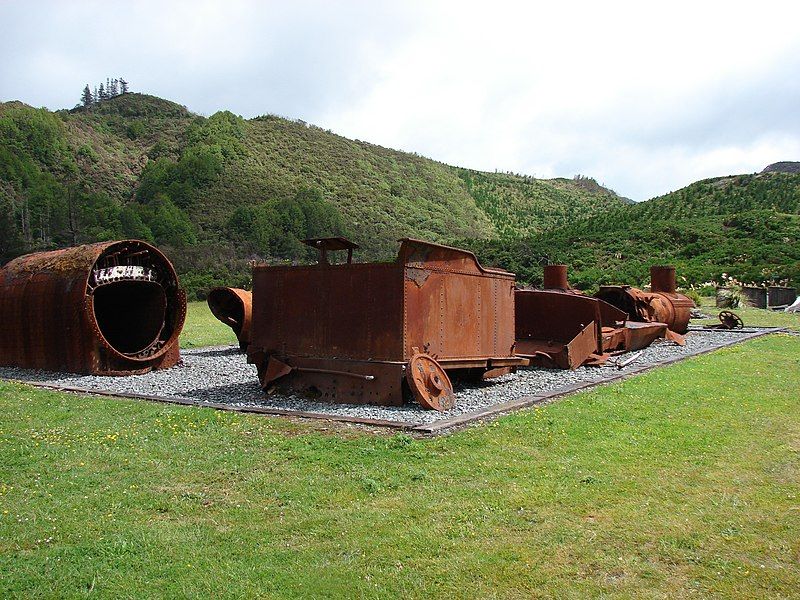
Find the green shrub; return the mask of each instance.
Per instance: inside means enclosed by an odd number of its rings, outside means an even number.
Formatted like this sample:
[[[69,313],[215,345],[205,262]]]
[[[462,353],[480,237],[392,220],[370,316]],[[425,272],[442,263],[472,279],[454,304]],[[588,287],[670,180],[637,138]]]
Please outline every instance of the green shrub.
[[[251,284],[250,276],[246,273],[239,273],[224,271],[217,271],[213,272],[194,270],[181,274],[179,278],[181,287],[186,291],[187,297],[190,301],[194,300],[205,301],[211,289],[218,286],[227,286],[248,289]]]
[[[723,288],[717,291],[718,305],[721,308],[737,308],[746,306],[746,299],[742,292],[741,287],[737,286],[733,286],[735,287]]]
[[[701,305],[701,297],[697,290],[692,289],[688,289],[690,290],[685,290],[680,293],[682,293],[693,301],[696,307]]]
[[[126,129],[126,134],[129,139],[135,140],[142,136],[146,132],[146,128],[145,124],[141,121],[136,120],[129,123]]]
[[[709,284],[703,284],[698,290],[698,294],[702,297],[715,297],[717,292],[716,291],[716,286]]]
[[[79,147],[77,151],[77,155],[87,158],[93,162],[97,162],[98,156],[90,144],[84,144]]]

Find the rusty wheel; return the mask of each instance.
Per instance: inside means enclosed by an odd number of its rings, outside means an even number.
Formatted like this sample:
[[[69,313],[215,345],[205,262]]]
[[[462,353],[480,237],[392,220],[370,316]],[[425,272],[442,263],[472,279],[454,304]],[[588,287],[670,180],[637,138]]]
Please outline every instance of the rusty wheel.
[[[718,316],[720,322],[725,329],[742,329],[744,326],[742,319],[736,314],[730,311],[721,311]]]
[[[406,379],[416,400],[425,408],[440,411],[444,411],[454,407],[455,399],[451,382],[445,371],[434,358],[427,354],[419,353],[413,356],[409,362],[406,373]]]

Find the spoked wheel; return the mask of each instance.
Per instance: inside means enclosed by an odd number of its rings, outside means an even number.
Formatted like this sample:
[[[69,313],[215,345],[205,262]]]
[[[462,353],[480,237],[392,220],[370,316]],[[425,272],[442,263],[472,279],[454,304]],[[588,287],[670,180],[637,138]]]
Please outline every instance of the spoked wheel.
[[[718,316],[718,318],[723,328],[728,329],[742,329],[744,326],[742,319],[736,314],[730,311],[721,311]]]
[[[406,373],[406,378],[414,397],[424,408],[440,411],[447,411],[455,405],[455,399],[452,384],[447,374],[438,362],[428,354],[420,353],[413,355],[409,362]]]

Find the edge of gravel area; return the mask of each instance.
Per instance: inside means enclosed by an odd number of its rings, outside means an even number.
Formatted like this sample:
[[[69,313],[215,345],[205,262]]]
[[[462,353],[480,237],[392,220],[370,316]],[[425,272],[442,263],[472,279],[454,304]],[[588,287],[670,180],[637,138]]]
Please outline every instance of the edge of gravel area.
[[[31,386],[82,395],[128,399],[140,399],[164,403],[209,408],[244,413],[250,413],[354,424],[370,427],[387,428],[405,431],[423,436],[433,436],[449,434],[468,426],[493,420],[503,415],[534,405],[544,405],[582,390],[626,379],[655,368],[672,364],[766,335],[785,332],[787,328],[764,328],[764,329],[742,332],[741,338],[728,341],[714,347],[704,349],[688,356],[676,356],[645,365],[632,366],[624,371],[614,371],[599,379],[575,383],[539,394],[528,395],[449,418],[425,424],[294,410],[253,406],[241,406],[196,400],[180,397],[116,392],[11,379],[4,380]]]
[[[588,388],[604,385],[630,378],[650,370],[706,354],[750,340],[770,334],[786,332],[786,328],[779,327],[742,332],[742,338],[729,341],[712,348],[705,349],[688,356],[676,356],[645,365],[634,366],[624,372],[618,371],[598,380],[577,383],[539,394],[524,396],[508,402],[502,403],[480,410],[427,424],[416,425],[412,430],[429,435],[439,435],[452,433],[467,426],[489,421],[504,415],[527,407],[549,404],[557,399]]]
[[[400,429],[412,429],[418,425],[417,423],[384,420],[295,410],[253,406],[241,406],[197,400],[173,396],[160,396],[131,393],[125,393],[70,386],[66,386],[15,379],[3,379],[7,381],[51,390],[90,396],[105,397],[125,399],[140,399],[169,404],[173,404],[244,413],[252,413],[276,416],[287,416],[318,420],[335,421]]]

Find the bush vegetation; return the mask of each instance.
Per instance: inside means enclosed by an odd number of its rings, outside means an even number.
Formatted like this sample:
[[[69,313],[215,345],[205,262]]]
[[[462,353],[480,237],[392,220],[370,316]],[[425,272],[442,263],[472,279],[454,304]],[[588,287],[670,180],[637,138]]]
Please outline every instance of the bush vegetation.
[[[649,266],[653,264],[675,264],[681,286],[721,281],[725,273],[743,282],[768,283],[789,280],[800,281],[800,175],[770,173],[708,180],[696,183],[676,192],[642,203],[618,207],[543,233],[509,240],[462,240],[462,244],[475,250],[485,262],[502,266],[516,272],[522,281],[540,284],[543,263],[564,263],[570,266],[570,282],[577,287],[589,290],[601,284],[628,283],[642,286],[649,282]]]

